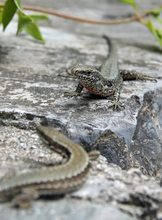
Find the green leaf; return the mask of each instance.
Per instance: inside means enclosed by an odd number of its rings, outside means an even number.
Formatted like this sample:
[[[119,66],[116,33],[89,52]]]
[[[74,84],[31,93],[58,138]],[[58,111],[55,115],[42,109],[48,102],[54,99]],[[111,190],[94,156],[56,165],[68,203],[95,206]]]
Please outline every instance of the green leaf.
[[[16,6],[19,11],[23,12],[21,5],[21,1],[19,0],[14,0],[14,2]]]
[[[152,22],[153,21],[148,20],[146,24],[146,25],[149,30],[154,36],[157,40],[162,47],[162,29],[157,28]]]
[[[44,14],[30,14],[30,16],[33,20],[37,22],[37,21],[42,20],[48,20],[48,16]]]
[[[162,11],[162,7],[160,7],[160,8],[152,10],[151,13],[152,17],[153,15],[154,17],[157,21],[157,22],[162,23],[162,19],[161,15]]]
[[[18,25],[16,34],[19,35],[17,34],[21,33],[28,23],[32,22],[32,18],[31,20],[30,16],[26,15],[23,13],[19,12],[18,15]]]
[[[15,0],[6,0],[3,11],[2,19],[3,29],[4,31],[12,19],[17,10],[17,7],[14,1]]]
[[[162,19],[159,15],[159,17],[157,17],[157,21],[162,24]]]
[[[0,25],[2,22],[2,18],[3,12],[4,11],[0,10]]]
[[[155,17],[155,18],[159,16],[160,16],[160,14],[162,11],[162,7],[155,9],[151,11],[151,15]]]
[[[44,43],[44,39],[40,31],[38,26],[35,22],[30,15],[27,15],[21,12],[19,12],[18,15],[18,17],[19,15],[18,20],[17,35],[23,31],[23,30],[34,38]]]
[[[136,1],[134,0],[118,0],[121,2],[127,4],[129,4],[134,7],[137,7]]]
[[[161,46],[162,46],[162,29],[156,29],[156,36],[155,36]]]
[[[28,23],[25,28],[25,31],[30,35],[36,39],[44,43],[45,42],[43,37],[37,24],[33,21],[29,23]]]
[[[147,28],[152,32],[154,31],[154,26],[151,20],[148,20],[146,23]]]

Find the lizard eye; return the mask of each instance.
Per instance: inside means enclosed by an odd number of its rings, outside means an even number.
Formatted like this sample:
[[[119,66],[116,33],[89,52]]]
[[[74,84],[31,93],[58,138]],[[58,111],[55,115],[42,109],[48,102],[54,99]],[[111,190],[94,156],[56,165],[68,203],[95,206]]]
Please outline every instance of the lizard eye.
[[[108,81],[107,84],[110,88],[113,84],[111,83],[113,82]]]
[[[76,75],[77,74],[79,73],[79,70],[76,70],[74,71]]]
[[[86,76],[87,75],[91,75],[92,71],[88,70],[89,71],[85,71]]]

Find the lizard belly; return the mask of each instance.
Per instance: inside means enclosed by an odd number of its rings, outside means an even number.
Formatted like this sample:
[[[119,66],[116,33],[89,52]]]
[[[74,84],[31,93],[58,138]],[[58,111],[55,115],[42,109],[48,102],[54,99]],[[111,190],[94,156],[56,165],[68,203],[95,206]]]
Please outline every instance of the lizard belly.
[[[97,88],[86,85],[83,85],[89,93],[104,97],[108,97],[114,95],[115,91],[113,89],[112,92],[107,92],[99,90]]]

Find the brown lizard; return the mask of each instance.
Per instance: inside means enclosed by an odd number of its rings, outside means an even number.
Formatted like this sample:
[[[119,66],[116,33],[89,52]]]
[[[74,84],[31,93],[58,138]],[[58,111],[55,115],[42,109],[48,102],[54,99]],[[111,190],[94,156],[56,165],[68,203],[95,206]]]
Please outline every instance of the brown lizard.
[[[53,147],[52,149],[57,152],[62,152],[69,160],[64,164],[59,165],[50,167],[42,167],[42,169],[33,170],[32,172],[19,174],[10,178],[0,182],[0,202],[11,200],[14,198],[14,202],[13,204],[24,208],[28,207],[31,199],[36,199],[44,195],[60,195],[68,193],[74,191],[80,187],[85,181],[89,172],[90,164],[89,156],[86,152],[80,145],[75,143],[60,132],[56,129],[52,127],[39,126],[37,129],[38,132],[48,144]],[[98,152],[92,152],[92,157],[98,156]]]
[[[152,80],[161,79],[162,77],[153,77],[142,74],[135,71],[123,70],[119,70],[118,65],[117,49],[116,46],[115,42],[108,37],[107,36],[103,36],[104,38],[107,42],[109,46],[109,53],[108,57],[99,70],[96,68],[91,66],[81,65],[76,65],[69,69],[68,73],[73,76],[79,80],[79,83],[77,87],[75,92],[71,93],[67,93],[67,95],[74,96],[80,95],[81,91],[85,88],[91,93],[102,97],[109,97],[115,95],[116,95],[115,100],[113,101],[111,106],[115,109],[119,107],[119,102],[121,89],[123,81],[124,80]]]

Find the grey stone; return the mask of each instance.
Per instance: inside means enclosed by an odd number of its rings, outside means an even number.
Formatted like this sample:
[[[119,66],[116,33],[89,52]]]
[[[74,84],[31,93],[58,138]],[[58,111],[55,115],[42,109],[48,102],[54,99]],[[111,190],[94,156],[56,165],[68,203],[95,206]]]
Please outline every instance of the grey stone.
[[[116,220],[120,217],[121,220],[136,220],[137,218],[125,213],[124,213],[112,205],[108,206],[106,205],[82,201],[81,200],[79,201],[71,199],[63,199],[65,200],[61,200],[52,202],[46,202],[45,206],[43,202],[36,202],[30,210],[17,210],[11,209],[5,206],[0,206],[1,218],[1,219],[6,220],[16,219],[19,220],[21,219],[26,220],[30,218],[34,219],[45,220],[43,219],[54,220],[69,220],[73,219],[80,220],[86,219],[93,220],[97,220],[99,219],[106,220],[109,218],[112,220]],[[42,216],[42,210],[44,214]],[[9,212],[10,214],[11,217],[9,217]]]
[[[162,169],[162,126],[161,128],[162,122],[162,88],[155,91],[147,92],[144,96],[144,101],[142,106],[138,114],[137,119],[137,124],[134,135],[132,141],[131,148],[132,154],[135,160],[135,164],[137,161],[139,164],[140,169],[145,173],[151,175],[156,175],[159,170]]]
[[[50,17],[49,27],[42,26],[41,29],[46,41],[45,45],[40,44],[29,37],[22,34],[19,38],[15,37],[16,24],[14,21],[4,33],[0,33],[0,128],[1,137],[0,142],[0,178],[9,178],[19,172],[27,172],[32,169],[62,161],[62,158],[46,148],[34,130],[38,124],[52,125],[61,128],[62,132],[89,150],[93,149],[94,145],[102,133],[108,130],[115,134],[117,142],[121,140],[129,147],[136,127],[136,118],[145,92],[156,89],[161,86],[162,80],[155,82],[124,82],[121,94],[121,101],[125,107],[119,112],[109,109],[110,99],[96,99],[84,91],[82,97],[72,98],[64,97],[64,92],[74,91],[77,82],[66,73],[66,68],[78,63],[93,65],[99,67],[106,57],[109,49],[101,36],[104,33],[116,40],[118,47],[119,64],[121,69],[132,69],[153,76],[160,76],[162,71],[162,58],[160,49],[146,29],[137,23],[109,26],[85,25],[57,18]],[[54,201],[45,201],[33,202],[30,210],[14,210],[8,207],[10,203],[0,204],[0,219],[6,219],[42,219],[100,219],[160,219],[161,214],[162,192],[159,179],[143,175],[139,170],[133,168],[127,171],[122,171],[123,166],[119,163],[121,167],[108,163],[104,157],[100,156],[98,160],[92,163],[92,169],[87,181],[82,188],[65,199]],[[97,1],[87,1],[60,1],[55,2],[39,1],[44,6],[51,6],[68,13],[75,13],[83,17],[97,16],[101,19],[121,16],[132,13],[130,6],[119,5],[117,1],[109,1],[104,0],[99,5]],[[147,8],[154,4],[160,4],[160,1],[145,1],[141,3]],[[105,140],[104,146],[108,145]],[[29,3],[34,1],[25,1]]]
[[[94,38],[86,36],[79,36],[44,27],[43,32],[46,36],[47,42],[45,46],[34,42],[27,38],[23,37],[19,39],[13,36],[12,29],[2,35],[0,41],[1,47],[0,76],[1,85],[0,89],[1,93],[0,100],[1,104],[0,109],[0,121],[2,125],[14,125],[23,128],[32,128],[41,122],[47,124],[57,125],[67,132],[69,136],[73,139],[89,148],[104,130],[109,129],[117,133],[120,137],[124,137],[128,146],[133,135],[136,121],[136,117],[139,107],[139,103],[134,100],[133,109],[129,98],[133,95],[139,97],[141,102],[144,93],[149,90],[159,88],[161,81],[155,82],[129,82],[124,83],[121,95],[121,101],[125,107],[121,112],[115,112],[109,109],[110,99],[95,99],[88,95],[86,90],[82,97],[64,97],[64,93],[75,90],[75,86],[77,85],[77,81],[69,77],[66,72],[66,68],[76,63],[81,62],[87,64],[100,66],[109,51],[105,42],[102,38]],[[121,68],[136,68],[132,66],[139,62],[144,62],[143,57],[147,57],[147,51],[141,49],[128,46],[122,47],[118,45],[119,56],[119,60],[124,59],[120,63]],[[151,63],[147,66],[143,63],[139,63],[140,68],[135,69],[144,73],[154,75],[156,69],[156,75],[160,75],[161,65],[157,68],[157,64]],[[151,58],[155,57],[155,52],[150,51],[150,58],[147,58],[147,62],[151,62]],[[157,62],[161,63],[161,55],[156,53]],[[137,49],[138,59],[135,55]],[[49,39],[48,36],[54,36]],[[4,54],[5,48],[8,48]],[[130,64],[133,60],[134,63]],[[151,73],[151,67],[153,70]]]
[[[132,163],[131,159],[130,159],[128,147],[125,142],[124,139],[118,137],[115,133],[110,130],[105,130],[97,140],[94,146],[95,149],[100,151],[101,154],[106,158],[109,163],[113,163],[119,166],[123,169],[128,169],[131,167]]]

